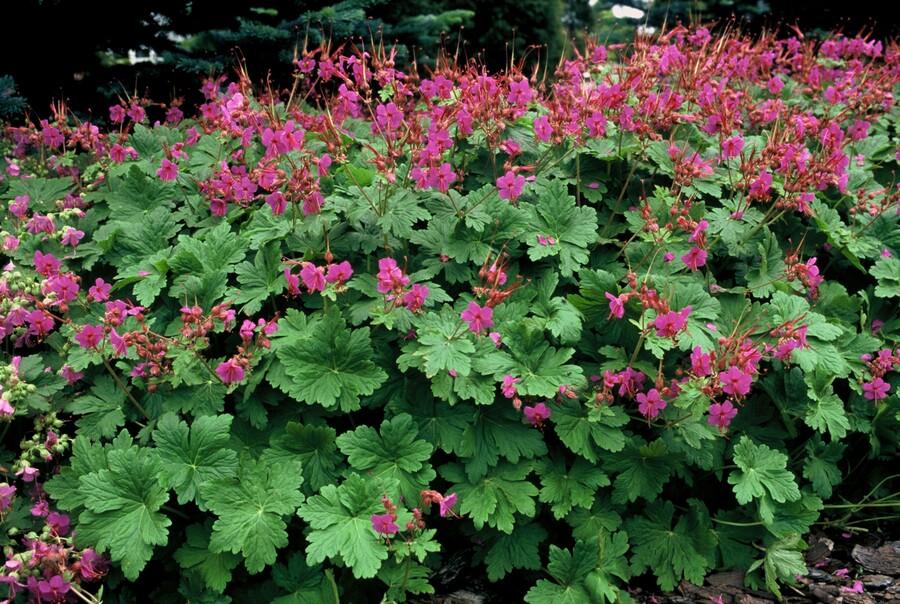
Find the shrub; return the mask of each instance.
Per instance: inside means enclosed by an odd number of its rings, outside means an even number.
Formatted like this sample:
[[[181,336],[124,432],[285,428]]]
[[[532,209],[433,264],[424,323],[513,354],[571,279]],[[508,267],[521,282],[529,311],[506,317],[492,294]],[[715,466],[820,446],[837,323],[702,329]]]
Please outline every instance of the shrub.
[[[897,453],[900,265],[897,116],[898,48],[862,39],[756,39],[679,29],[623,48],[589,47],[585,56],[561,63],[553,82],[543,86],[517,71],[491,76],[474,66],[445,65],[427,78],[396,72],[387,56],[311,54],[300,59],[290,94],[253,89],[246,78],[205,82],[205,101],[194,117],[135,98],[110,108],[110,131],[64,115],[6,133],[3,225],[2,335],[8,354],[0,371],[5,459],[0,499],[7,559],[2,581],[10,593],[52,602],[74,595],[95,602],[91,582],[103,577],[113,598],[312,602],[400,600],[433,592],[451,558],[469,557],[467,576],[487,575],[530,603],[629,601],[628,583],[646,574],[664,591],[718,569],[744,570],[748,584],[775,591],[805,572],[803,537],[815,522],[852,527],[868,506],[892,506],[890,460]]]

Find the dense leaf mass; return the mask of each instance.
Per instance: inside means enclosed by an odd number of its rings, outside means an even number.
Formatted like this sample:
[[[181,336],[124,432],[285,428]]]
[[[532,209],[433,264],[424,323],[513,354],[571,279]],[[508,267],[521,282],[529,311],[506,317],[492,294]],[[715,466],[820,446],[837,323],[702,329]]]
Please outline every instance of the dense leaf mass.
[[[900,191],[894,178],[900,159],[900,47],[860,38],[748,38],[679,28],[623,46],[590,45],[543,80],[513,68],[500,74],[441,61],[427,77],[395,71],[389,54],[323,47],[297,57],[294,86],[285,93],[222,78],[203,83],[204,102],[195,112],[131,97],[109,108],[109,128],[75,120],[60,107],[51,118],[7,130],[0,143],[0,241],[5,259],[0,278],[0,430],[0,537],[8,558],[0,573],[0,599],[95,602],[99,584],[117,601],[381,602],[451,591],[454,563],[498,586],[511,602],[629,603],[631,585],[670,590],[719,570],[743,570],[747,585],[777,593],[804,571],[805,538],[816,521],[843,528],[880,521],[866,510],[895,507],[899,424]]]

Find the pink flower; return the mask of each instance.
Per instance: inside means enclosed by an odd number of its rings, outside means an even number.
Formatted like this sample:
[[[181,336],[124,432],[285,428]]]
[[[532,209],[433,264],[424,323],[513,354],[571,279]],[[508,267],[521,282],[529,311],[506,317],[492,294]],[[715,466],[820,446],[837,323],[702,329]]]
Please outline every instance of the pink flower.
[[[89,324],[84,326],[75,337],[76,340],[81,347],[89,350],[96,349],[103,340],[104,336],[104,331],[102,326],[98,325],[91,325]]]
[[[39,250],[36,250],[34,254],[33,259],[37,272],[45,277],[49,277],[58,273],[61,265],[60,261],[54,256],[51,254],[45,254]]]
[[[0,484],[0,512],[5,512],[10,508],[13,498],[17,490],[15,486],[11,486],[6,483]]]
[[[757,178],[752,181],[749,188],[749,198],[760,199],[768,197],[770,193],[773,180],[772,174],[767,171],[762,171]]]
[[[383,514],[372,514],[371,519],[372,527],[375,532],[383,535],[390,536],[399,532],[399,527],[395,521],[395,517],[388,513]]]
[[[523,190],[525,182],[525,177],[521,175],[516,175],[513,171],[509,171],[505,174],[497,179],[496,184],[499,190],[499,198],[511,201],[516,200],[521,194]]]
[[[300,294],[299,286],[300,280],[299,276],[295,274],[291,273],[291,269],[286,267],[283,272],[289,294],[295,296]]]
[[[123,122],[126,116],[125,109],[120,105],[109,106],[109,112],[110,120],[115,123],[119,123]]]
[[[461,314],[461,318],[468,324],[470,330],[476,334],[493,325],[493,309],[487,306],[481,307],[477,302],[471,301],[466,308]]]
[[[520,378],[507,374],[505,374],[501,386],[501,391],[504,397],[508,399],[514,398],[517,394],[517,390],[515,384],[521,381]]]
[[[0,418],[6,419],[12,417],[15,412],[15,408],[11,406],[8,400],[4,398],[0,398]],[[2,511],[4,507],[0,506],[0,511]]]
[[[624,302],[625,300],[623,295],[615,296],[608,292],[605,292],[605,296],[609,302],[609,310],[610,308],[609,318],[622,319],[624,316]]]
[[[28,211],[30,199],[28,195],[21,195],[15,197],[13,201],[9,205],[9,212],[19,219],[24,219]]]
[[[737,414],[737,410],[728,399],[722,403],[714,403],[710,405],[708,421],[710,425],[716,426],[721,430],[726,429]]]
[[[699,377],[703,377],[709,375],[711,372],[711,358],[709,354],[705,354],[699,346],[697,346],[692,349],[691,358],[692,372]]]
[[[376,276],[378,281],[377,288],[379,293],[386,294],[392,292],[398,292],[408,285],[410,281],[409,277],[403,274],[396,261],[392,258],[383,258],[379,260],[379,271]]]
[[[326,285],[324,270],[322,267],[316,267],[313,263],[305,262],[302,267],[300,273],[300,277],[307,289],[308,293],[312,293],[324,290]]]
[[[686,328],[687,324],[687,319],[693,309],[690,305],[679,311],[670,311],[657,316],[654,320],[653,325],[656,330],[656,335],[660,337],[673,337]]]
[[[7,252],[15,251],[20,246],[20,240],[16,237],[12,235],[7,235],[4,239],[2,246],[3,250]]]
[[[675,255],[673,252],[669,251],[664,254],[664,262],[668,263],[675,259]]]
[[[653,419],[657,417],[661,411],[667,407],[667,403],[661,396],[658,389],[654,388],[645,393],[638,393],[636,398],[639,404],[639,410],[647,419]]]
[[[114,327],[110,332],[109,337],[115,356],[125,356],[127,353],[127,345],[124,338],[118,334]]]
[[[841,591],[845,593],[864,593],[864,583],[860,580],[855,580],[851,587],[841,587]]]
[[[501,333],[494,331],[488,333],[488,335],[495,345],[495,347],[500,347],[502,339]]]
[[[681,259],[684,263],[691,271],[695,271],[706,264],[707,256],[707,251],[695,246],[687,253],[681,256]]]
[[[325,279],[329,283],[345,283],[350,279],[353,273],[352,267],[348,261],[342,261],[342,262],[328,265]]]
[[[749,393],[751,386],[752,380],[751,376],[735,366],[731,366],[726,371],[718,373],[723,392],[736,396],[744,396]]]
[[[280,215],[284,213],[287,205],[287,201],[284,195],[281,191],[275,191],[265,197],[265,201],[270,207],[273,215]]]
[[[784,82],[777,76],[772,76],[767,84],[767,88],[770,93],[774,95],[778,95],[784,87]]]
[[[215,371],[223,383],[227,384],[239,382],[243,380],[245,376],[244,368],[233,358],[219,364]]]
[[[97,278],[95,281],[95,285],[90,287],[88,291],[88,296],[89,300],[97,302],[108,300],[111,289],[111,285],[107,283],[101,278]]]
[[[420,309],[424,305],[429,293],[428,287],[421,284],[413,284],[409,291],[403,295],[402,300],[404,306],[409,310],[414,312]]]
[[[72,247],[76,247],[85,234],[83,231],[70,227],[66,227],[60,240],[62,245],[68,245]]]
[[[37,582],[38,591],[41,599],[52,602],[64,601],[67,599],[65,595],[70,589],[70,584],[63,579],[60,575],[54,575],[48,580],[41,580]]]
[[[551,410],[542,402],[532,406],[526,406],[523,410],[525,417],[534,427],[541,427],[546,420],[551,416]]]
[[[877,377],[870,382],[863,383],[862,388],[866,399],[876,401],[886,398],[891,386],[880,377]]]
[[[535,137],[538,141],[547,142],[550,140],[552,133],[552,128],[550,124],[549,119],[545,114],[535,119],[533,125]]]
[[[439,513],[441,517],[445,517],[451,513],[452,509],[458,500],[458,495],[455,493],[450,493],[442,498],[439,503]]]
[[[175,181],[178,175],[178,166],[168,159],[164,158],[161,163],[160,167],[156,173],[159,178],[164,181]]]

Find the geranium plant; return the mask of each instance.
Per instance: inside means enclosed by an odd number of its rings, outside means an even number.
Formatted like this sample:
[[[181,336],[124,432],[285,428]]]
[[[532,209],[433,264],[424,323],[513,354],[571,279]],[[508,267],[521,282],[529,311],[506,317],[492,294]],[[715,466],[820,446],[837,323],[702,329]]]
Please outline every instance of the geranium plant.
[[[204,82],[205,102],[193,113],[132,97],[110,108],[107,128],[77,119],[60,106],[49,119],[7,129],[2,148],[2,303],[0,517],[6,560],[0,579],[8,599],[45,602],[156,600],[318,602],[402,601],[443,589],[443,568],[463,554],[468,575],[504,581],[530,604],[627,602],[635,580],[669,590],[721,568],[745,571],[746,584],[775,592],[806,572],[803,538],[817,522],[850,527],[870,505],[897,506],[891,467],[899,442],[900,190],[897,186],[900,47],[860,38],[745,37],[678,28],[624,47],[588,46],[545,79],[513,67],[500,75],[443,60],[428,76],[395,70],[389,51],[349,52],[322,47],[301,56],[288,89],[254,88],[246,74]]]

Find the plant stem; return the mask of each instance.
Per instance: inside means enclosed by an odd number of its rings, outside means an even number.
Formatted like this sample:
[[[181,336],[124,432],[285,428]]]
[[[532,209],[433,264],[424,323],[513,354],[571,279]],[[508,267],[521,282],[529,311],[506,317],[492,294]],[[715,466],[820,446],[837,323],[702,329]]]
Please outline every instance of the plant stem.
[[[105,357],[103,357],[102,360],[104,365],[111,376],[118,386],[124,393],[129,400],[142,415],[149,421],[152,419],[148,413],[132,394],[126,385],[121,379]]]

